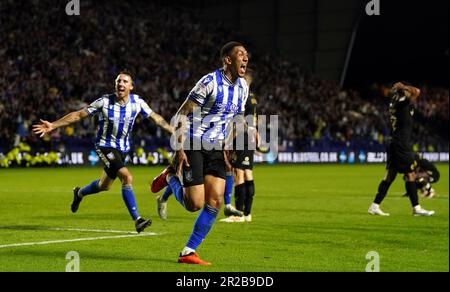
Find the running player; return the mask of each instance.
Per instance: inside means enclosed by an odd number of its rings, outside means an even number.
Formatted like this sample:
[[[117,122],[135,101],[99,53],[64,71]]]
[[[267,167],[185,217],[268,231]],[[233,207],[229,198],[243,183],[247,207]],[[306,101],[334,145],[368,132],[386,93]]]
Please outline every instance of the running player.
[[[186,117],[186,123],[182,123],[181,127],[177,127],[177,133],[181,134],[177,146],[183,146],[177,151],[173,166],[169,166],[157,177],[153,181],[151,189],[155,194],[168,185],[165,194],[172,192],[180,204],[187,210],[192,212],[201,211],[194,225],[193,231],[178,259],[178,263],[206,265],[211,264],[200,259],[196,251],[211,229],[216,219],[223,202],[226,175],[224,153],[224,141],[227,136],[227,129],[233,119],[239,123],[245,123],[244,115],[246,102],[248,97],[248,85],[244,78],[248,63],[248,52],[242,44],[235,42],[230,42],[221,49],[221,60],[224,67],[203,77],[192,90],[175,117],[179,120]]]
[[[129,139],[133,126],[135,120],[138,114],[142,114],[146,118],[150,118],[160,127],[169,133],[173,133],[173,128],[159,115],[152,111],[146,102],[140,96],[130,93],[133,89],[133,83],[132,76],[128,71],[123,71],[117,77],[115,83],[115,93],[105,95],[95,101],[86,108],[69,114],[54,122],[50,122],[42,120],[40,124],[33,126],[33,132],[41,137],[55,129],[69,125],[90,116],[99,115],[99,127],[95,144],[96,151],[101,160],[104,165],[104,171],[100,179],[95,181],[82,188],[76,186],[73,190],[73,201],[71,207],[71,212],[76,213],[83,198],[104,191],[108,191],[118,176],[122,184],[122,197],[135,224],[136,231],[140,233],[147,227],[151,225],[151,220],[140,217],[137,208],[135,198],[132,187],[132,176],[125,164],[125,159],[130,149],[130,143]]]

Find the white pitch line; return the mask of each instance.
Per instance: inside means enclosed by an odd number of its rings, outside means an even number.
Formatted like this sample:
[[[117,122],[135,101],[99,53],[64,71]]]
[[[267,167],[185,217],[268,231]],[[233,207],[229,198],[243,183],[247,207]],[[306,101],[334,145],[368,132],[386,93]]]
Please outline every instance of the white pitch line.
[[[51,231],[71,231],[84,232],[103,233],[111,233],[130,234],[135,234],[136,236],[136,232],[128,231],[111,230],[91,229],[70,228],[44,228],[38,230]],[[146,233],[141,233],[144,234]]]
[[[153,236],[160,235],[157,233],[140,233],[142,234],[126,235],[110,236],[96,237],[86,238],[82,238],[63,240],[45,241],[41,242],[19,243],[14,244],[0,245],[0,249],[4,248],[17,247],[25,246],[44,245],[63,243],[75,242],[86,241],[91,241],[109,239],[114,239],[127,238],[136,237]]]

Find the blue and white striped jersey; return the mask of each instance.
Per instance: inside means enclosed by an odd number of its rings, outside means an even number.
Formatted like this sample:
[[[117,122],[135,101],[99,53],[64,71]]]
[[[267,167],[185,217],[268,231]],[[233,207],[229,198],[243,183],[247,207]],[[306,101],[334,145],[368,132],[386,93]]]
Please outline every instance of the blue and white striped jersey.
[[[136,118],[138,114],[143,114],[144,118],[148,118],[152,112],[151,108],[148,105],[140,96],[134,94],[130,94],[128,103],[122,105],[117,101],[115,93],[103,96],[92,103],[86,109],[90,116],[93,116],[99,113],[99,127],[95,143],[96,147],[107,148],[113,148],[123,152],[130,152],[130,147],[129,136],[131,132]]]
[[[227,136],[227,128],[230,121],[237,115],[245,113],[245,105],[248,98],[249,92],[248,84],[244,78],[240,78],[233,84],[225,75],[223,69],[219,69],[203,77],[192,90],[188,96],[188,98],[200,106],[200,110],[201,114],[196,114],[188,116],[190,125],[187,136],[196,140],[206,141],[210,143],[222,142]]]

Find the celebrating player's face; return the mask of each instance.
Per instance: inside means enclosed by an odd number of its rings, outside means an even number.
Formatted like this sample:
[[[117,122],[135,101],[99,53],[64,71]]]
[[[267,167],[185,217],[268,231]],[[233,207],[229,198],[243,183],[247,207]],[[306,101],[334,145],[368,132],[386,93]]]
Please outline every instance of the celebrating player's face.
[[[118,97],[123,98],[129,95],[131,91],[132,90],[133,90],[132,80],[130,76],[125,74],[120,74],[117,78],[115,87]]]
[[[234,48],[231,58],[231,66],[237,75],[242,78],[244,77],[246,72],[249,59],[248,58],[248,53],[244,47],[240,46]]]

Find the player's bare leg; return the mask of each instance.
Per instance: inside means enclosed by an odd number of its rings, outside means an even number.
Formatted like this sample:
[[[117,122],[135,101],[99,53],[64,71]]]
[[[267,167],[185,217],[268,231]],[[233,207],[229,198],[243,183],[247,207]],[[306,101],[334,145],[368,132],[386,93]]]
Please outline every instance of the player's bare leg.
[[[184,201],[185,205],[185,209],[189,211],[190,212],[196,212],[200,210],[204,207],[205,203],[205,185],[199,185],[195,186],[184,188],[185,192]]]

